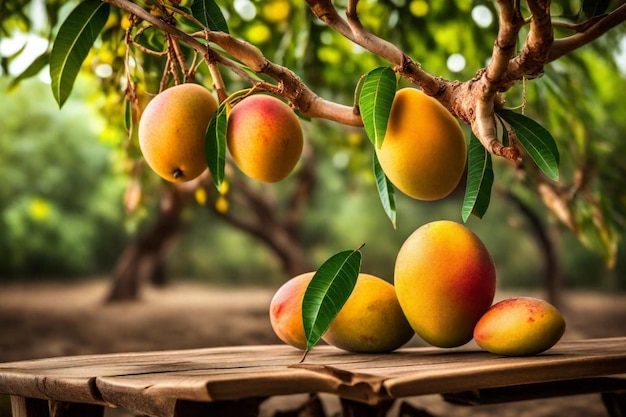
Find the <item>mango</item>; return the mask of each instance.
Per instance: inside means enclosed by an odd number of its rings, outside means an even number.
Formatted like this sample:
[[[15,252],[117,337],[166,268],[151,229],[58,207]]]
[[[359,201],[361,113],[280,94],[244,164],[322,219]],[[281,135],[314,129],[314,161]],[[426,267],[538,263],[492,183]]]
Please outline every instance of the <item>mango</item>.
[[[382,146],[375,150],[381,167],[391,182],[403,193],[415,199],[429,201],[441,199],[447,196],[456,188],[463,174],[466,162],[466,143],[459,123],[443,105],[433,98],[414,88],[405,88],[397,91],[392,105],[387,127]]]
[[[394,273],[394,285],[401,308],[416,333],[429,344],[440,347],[457,347],[472,340],[474,326],[492,304],[496,286],[496,270],[494,262],[489,252],[483,243],[470,229],[456,222],[441,220],[426,224],[417,229],[404,242],[397,255]]]
[[[227,137],[227,147],[235,163],[244,174],[259,181],[272,183],[280,181],[288,176],[294,169],[302,153],[303,145],[303,130],[298,118],[292,109],[286,104],[275,97],[263,94],[257,94],[245,98],[234,105],[228,116]]]
[[[182,182],[194,179],[207,169],[205,150],[205,136],[208,125],[218,106],[217,101],[207,89],[197,84],[187,83],[171,87],[156,95],[147,105],[142,114],[138,128],[138,134],[140,149],[148,165],[161,177],[171,182]]]
[[[350,296],[322,337],[325,342],[347,351],[373,353],[388,352],[396,349],[406,343],[414,334],[399,305],[392,285],[380,278],[367,274],[361,273]],[[314,271],[296,276],[285,283],[275,293],[270,303],[269,313],[271,326],[275,333],[282,341],[299,349],[306,349],[306,340],[302,318],[302,302],[306,289],[314,275]]]
[[[302,312],[302,302],[307,286],[316,272],[308,272],[292,278],[283,284],[275,293],[270,302],[269,313],[270,321],[273,331],[283,342],[300,349],[306,349],[307,343],[303,325]]]
[[[474,330],[474,339],[480,347],[494,354],[509,356],[524,356],[537,354],[548,350],[558,342],[564,333],[566,326],[564,318],[558,309],[546,301],[531,297],[513,297],[501,301],[493,305],[482,317],[478,322]]]
[[[324,341],[341,349],[353,352],[368,353],[381,353],[393,351],[405,344],[413,337],[414,332],[404,315],[399,305],[393,285],[383,279],[369,274],[361,273],[358,278],[352,293],[328,329],[322,337]]]

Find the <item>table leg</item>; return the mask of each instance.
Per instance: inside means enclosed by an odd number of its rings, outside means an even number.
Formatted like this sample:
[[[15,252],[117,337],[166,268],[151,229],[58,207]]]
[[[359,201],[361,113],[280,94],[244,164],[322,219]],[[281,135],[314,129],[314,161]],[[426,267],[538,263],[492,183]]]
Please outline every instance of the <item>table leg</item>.
[[[340,399],[344,417],[384,417],[392,406],[394,402],[391,400],[381,402],[375,405],[367,404],[343,398]]]
[[[47,400],[38,399],[15,396],[11,396],[11,408],[13,417],[49,417],[49,406]]]
[[[79,403],[72,403],[57,401],[50,401],[50,417],[103,417],[104,413],[104,407],[100,405]]]
[[[234,416],[241,417],[254,417],[258,416],[260,405],[266,398],[250,398],[230,401],[204,402],[187,401],[181,400],[177,401],[175,406],[174,417],[204,417],[208,416],[215,417],[230,417]]]
[[[601,394],[602,400],[608,413],[609,417],[626,417],[626,391],[622,391],[618,392],[605,392]]]

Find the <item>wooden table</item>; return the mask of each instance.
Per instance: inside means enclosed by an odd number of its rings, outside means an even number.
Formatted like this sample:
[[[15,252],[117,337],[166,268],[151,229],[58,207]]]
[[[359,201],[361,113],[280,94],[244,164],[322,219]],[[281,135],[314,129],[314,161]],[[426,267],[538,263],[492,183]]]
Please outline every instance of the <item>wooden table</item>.
[[[105,407],[121,407],[139,414],[162,417],[223,415],[232,416],[256,415],[260,402],[271,396],[301,393],[331,393],[341,397],[345,415],[381,415],[395,399],[430,394],[442,394],[446,400],[461,404],[479,404],[585,393],[601,393],[610,416],[626,416],[626,377],[626,355],[626,337],[618,338],[563,341],[544,354],[528,357],[502,357],[468,347],[452,349],[424,348],[405,348],[393,353],[370,355],[344,352],[328,346],[314,347],[303,364],[298,363],[303,353],[287,345],[253,346],[62,357],[0,364],[0,393],[11,395],[13,417],[72,416],[102,416]]]

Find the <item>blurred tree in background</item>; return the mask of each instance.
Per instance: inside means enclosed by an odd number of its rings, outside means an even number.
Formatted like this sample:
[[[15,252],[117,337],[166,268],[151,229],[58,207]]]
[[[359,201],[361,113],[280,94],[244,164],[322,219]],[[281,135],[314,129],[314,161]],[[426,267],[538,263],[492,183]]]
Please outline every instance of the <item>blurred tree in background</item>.
[[[126,180],[120,173],[116,173],[111,147],[98,141],[98,134],[105,122],[98,113],[81,103],[91,101],[85,94],[61,112],[56,108],[46,85],[29,80],[12,94],[4,97],[0,105],[0,164],[6,169],[2,176],[3,184],[0,188],[0,250],[2,257],[0,264],[0,275],[4,277],[42,276],[67,277],[87,274],[108,268],[118,255],[118,248],[125,244],[124,212],[119,200]],[[0,88],[6,92],[8,79],[0,80]]]
[[[78,2],[23,0],[0,5],[1,66],[4,79],[0,136],[5,186],[0,192],[3,227],[2,242],[2,276],[59,275],[108,271],[119,255],[113,279],[134,284],[111,297],[136,296],[140,282],[150,279],[162,280],[165,275],[200,277],[215,282],[275,284],[300,271],[313,268],[332,253],[367,242],[364,270],[391,279],[396,252],[408,234],[426,221],[444,218],[459,221],[463,189],[441,202],[425,203],[398,196],[398,230],[393,230],[380,206],[371,169],[371,147],[364,131],[316,118],[304,124],[309,147],[297,172],[283,183],[269,186],[250,183],[235,172],[229,174],[228,190],[220,195],[208,180],[181,187],[164,184],[142,164],[135,134],[126,135],[124,118],[125,98],[119,82],[126,78],[124,35],[130,24],[127,13],[112,7],[108,22],[82,68],[79,80],[90,84],[91,96],[82,96],[75,87],[70,103],[93,103],[94,112],[56,128],[73,109],[47,107],[45,115],[28,115],[20,109],[19,96],[30,112],[52,100],[51,92],[23,81],[46,69],[51,43],[60,23]],[[569,286],[624,288],[626,283],[616,278],[624,267],[624,253],[618,244],[625,232],[626,182],[624,154],[626,65],[626,31],[623,24],[583,48],[547,65],[539,78],[520,83],[506,93],[507,107],[524,107],[525,113],[548,129],[556,139],[561,155],[560,183],[546,185],[529,165],[517,170],[500,158],[494,159],[495,185],[491,207],[483,220],[469,219],[470,227],[480,235],[494,255],[503,285],[541,285],[548,277]],[[305,2],[292,0],[219,2],[232,35],[256,45],[271,62],[289,67],[320,96],[351,106],[359,76],[386,61],[349,41],[315,17]],[[467,80],[488,63],[498,31],[498,9],[493,1],[380,0],[359,2],[359,16],[364,26],[416,58],[424,69],[445,79]],[[138,87],[139,105],[159,90],[165,59],[132,48],[132,60],[141,63],[129,71]],[[587,21],[590,1],[552,1],[551,14],[569,25]],[[26,33],[45,43],[44,49],[27,57],[33,64],[22,72],[10,67],[28,54]],[[137,37],[143,45],[162,47],[164,32],[150,28]],[[247,82],[228,71],[221,72],[229,92],[248,87]],[[197,82],[211,86],[211,73],[201,64],[195,76]],[[28,136],[44,118],[54,118],[33,140]],[[128,237],[123,224],[133,224],[137,238]],[[571,27],[557,26],[557,35],[571,33]],[[621,8],[623,1],[613,1],[605,10]],[[40,174],[46,169],[61,173],[57,184],[53,174]],[[10,128],[20,119],[23,127]],[[46,223],[37,218],[45,211]],[[63,141],[53,135],[58,128]],[[10,40],[19,45],[10,51]],[[83,138],[90,130],[95,138]]]

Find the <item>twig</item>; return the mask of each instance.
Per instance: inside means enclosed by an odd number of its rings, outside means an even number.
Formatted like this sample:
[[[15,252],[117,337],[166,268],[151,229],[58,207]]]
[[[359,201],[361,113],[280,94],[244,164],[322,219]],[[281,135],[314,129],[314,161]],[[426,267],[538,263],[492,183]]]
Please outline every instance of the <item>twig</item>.
[[[610,13],[604,15],[601,19],[597,19],[594,23],[583,31],[574,35],[568,37],[555,40],[548,56],[545,62],[551,62],[597,39],[609,30],[613,28],[626,20],[626,3],[624,3]]]
[[[224,101],[228,97],[228,93],[224,83],[223,79],[219,70],[215,56],[215,52],[211,49],[207,47],[207,52],[204,56],[205,62],[206,62],[213,80],[213,87],[218,95],[218,99],[220,103]]]
[[[374,54],[379,56],[391,63],[395,71],[411,82],[421,87],[426,94],[437,97],[445,90],[447,83],[423,70],[419,64],[410,58],[401,50],[391,43],[372,34],[363,27],[358,17],[356,9],[359,0],[349,0],[347,10],[347,20],[343,19],[338,13],[331,0],[307,0],[307,3],[315,16],[349,40]]]
[[[237,39],[226,33],[210,31],[208,39],[221,47],[236,59],[248,66],[254,71],[266,74],[275,79],[283,87],[273,90],[286,99],[305,116],[313,118],[323,118],[347,125],[362,126],[362,121],[360,115],[354,111],[353,107],[336,103],[320,98],[289,69],[273,63],[265,58],[261,52],[251,44]],[[208,47],[192,36],[165,22],[131,1],[127,0],[102,0],[135,15],[156,27],[184,42],[204,56]],[[226,59],[217,54],[219,63],[229,63]],[[240,69],[235,73],[242,75],[246,72]],[[235,68],[232,63],[226,66],[231,70]],[[270,87],[269,83],[264,85]]]

